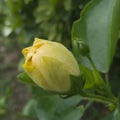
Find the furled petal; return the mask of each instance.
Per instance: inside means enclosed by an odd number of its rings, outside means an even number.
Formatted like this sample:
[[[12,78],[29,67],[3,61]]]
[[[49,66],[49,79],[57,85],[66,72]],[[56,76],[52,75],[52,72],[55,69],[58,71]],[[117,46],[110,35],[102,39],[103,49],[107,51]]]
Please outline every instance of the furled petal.
[[[56,42],[49,41],[36,38],[33,44],[33,46],[23,49],[22,53],[24,54],[25,58],[25,62],[23,66],[25,70],[27,73],[36,84],[42,88],[47,90],[61,93],[68,92],[71,88],[71,84],[70,75],[79,76],[80,74],[80,72],[78,64],[73,55],[70,51],[61,44]]]
[[[37,54],[38,58],[40,56],[47,56],[52,57],[58,60],[64,64],[68,67],[69,71],[72,75],[79,75],[80,73],[79,67],[77,61],[76,62],[75,58],[71,52],[61,44],[60,44],[56,42],[53,42],[49,41],[47,42],[41,47],[39,49],[37,53],[38,55]]]
[[[23,54],[26,59],[27,56],[29,52],[30,54],[30,52],[32,48],[33,47],[26,47],[28,48],[24,48],[22,51]]]
[[[44,56],[40,58],[42,59],[39,59],[39,62],[36,57],[38,56],[34,56],[33,61],[34,66],[38,69],[39,69],[40,73],[44,76],[44,80],[47,84],[49,87],[51,91],[61,92],[65,92],[69,90],[70,90],[70,83],[71,85],[70,81],[69,74],[67,70],[66,66],[64,66],[64,64],[57,60],[51,57],[48,57]],[[44,87],[43,85],[42,87]]]

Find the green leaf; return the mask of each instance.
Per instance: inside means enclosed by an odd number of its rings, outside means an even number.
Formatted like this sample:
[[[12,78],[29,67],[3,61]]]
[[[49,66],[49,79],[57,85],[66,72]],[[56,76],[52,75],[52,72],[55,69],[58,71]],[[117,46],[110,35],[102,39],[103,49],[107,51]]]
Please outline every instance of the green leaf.
[[[7,100],[6,96],[2,96],[4,97],[0,96],[0,117],[5,114],[6,114],[7,110],[6,107],[6,100]]]
[[[81,40],[87,43],[90,48],[90,55],[92,58],[98,70],[105,73],[109,71],[110,65],[112,61],[114,55],[117,42],[118,38],[119,29],[120,25],[120,0],[93,0],[91,1],[90,1],[82,11],[80,19],[74,22],[72,31],[73,49],[79,61],[84,64],[91,68],[91,66],[89,62],[85,57],[81,57],[79,54],[79,51],[76,46],[75,43],[76,40],[81,41]]]
[[[113,120],[113,112],[110,113],[106,116],[99,120]]]
[[[80,91],[84,88],[85,82],[85,76],[81,74],[80,76],[76,76],[70,75],[71,83],[71,90],[67,93],[70,94],[72,95],[73,93],[73,95],[80,94]]]
[[[36,100],[36,112],[39,120],[79,120],[82,116],[86,108],[86,105],[85,107],[83,106],[78,106],[79,102],[83,100],[82,99],[80,96],[76,96],[65,99],[63,99],[59,96],[54,94],[52,94],[37,87],[34,87],[33,90],[34,99]]]
[[[68,11],[72,9],[72,0],[65,0],[64,2],[64,6],[67,11],[68,9]]]
[[[115,110],[113,120],[120,120],[120,112],[117,108],[116,111]]]
[[[25,116],[37,117],[34,115],[36,115],[35,112],[35,108],[34,107],[36,103],[36,101],[34,99],[30,99],[26,105],[24,107],[22,111],[22,114]]]
[[[17,77],[18,78],[20,82],[34,86],[36,86],[36,85],[33,81],[27,74],[28,73],[22,72],[24,73],[20,73]]]
[[[0,108],[4,108],[6,104],[6,96],[2,97],[0,95]]]

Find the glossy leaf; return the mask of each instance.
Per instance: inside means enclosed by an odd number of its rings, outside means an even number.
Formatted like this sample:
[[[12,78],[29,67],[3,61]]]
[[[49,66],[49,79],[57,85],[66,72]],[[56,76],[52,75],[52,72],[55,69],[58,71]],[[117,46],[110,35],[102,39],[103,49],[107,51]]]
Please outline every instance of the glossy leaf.
[[[35,117],[36,118],[35,110],[34,105],[35,107],[36,101],[34,99],[30,99],[24,107],[22,111],[22,113],[24,116]]]
[[[39,120],[79,120],[82,116],[84,112],[87,107],[82,105],[83,106],[78,106],[79,102],[83,100],[82,99],[80,96],[75,96],[65,99],[64,99],[57,95],[52,94],[42,90],[42,89],[35,87],[33,89],[34,97],[36,101],[36,112]]]
[[[105,73],[109,71],[110,65],[112,61],[114,54],[118,37],[119,30],[120,24],[120,0],[93,0],[91,1],[90,1],[82,11],[80,19],[74,22],[72,31],[73,47],[75,54],[79,61],[91,68],[90,64],[86,58],[79,55],[79,52],[77,48],[76,50],[75,40],[87,42],[86,43],[90,48],[90,54],[98,70]]]

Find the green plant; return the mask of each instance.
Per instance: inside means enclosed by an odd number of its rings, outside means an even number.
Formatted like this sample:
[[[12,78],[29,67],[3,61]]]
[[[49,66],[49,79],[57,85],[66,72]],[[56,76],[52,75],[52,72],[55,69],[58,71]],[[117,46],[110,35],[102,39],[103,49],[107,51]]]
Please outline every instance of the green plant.
[[[101,120],[105,119],[118,120],[120,119],[120,91],[117,91],[115,95],[111,89],[112,84],[111,86],[109,79],[109,73],[115,52],[118,41],[119,36],[120,20],[120,1],[118,0],[91,0],[85,7],[82,11],[80,17],[81,18],[76,21],[75,21],[72,27],[72,41],[73,51],[79,63],[80,68],[83,77],[79,78],[82,82],[83,81],[85,80],[84,87],[82,83],[78,93],[73,95],[71,94],[67,94],[62,96],[58,94],[50,93],[52,92],[45,91],[40,88],[36,86],[33,86],[32,89],[35,107],[33,109],[40,120],[77,120],[81,118],[85,111],[91,103],[91,100],[103,103],[109,108],[109,110],[113,111],[110,118],[101,118]],[[30,83],[28,82],[32,80],[25,73],[20,75],[18,76],[23,82]],[[83,100],[83,99],[87,99],[89,100],[86,106],[79,105],[79,102]],[[57,3],[53,4],[57,6]],[[115,83],[114,79],[113,80]]]

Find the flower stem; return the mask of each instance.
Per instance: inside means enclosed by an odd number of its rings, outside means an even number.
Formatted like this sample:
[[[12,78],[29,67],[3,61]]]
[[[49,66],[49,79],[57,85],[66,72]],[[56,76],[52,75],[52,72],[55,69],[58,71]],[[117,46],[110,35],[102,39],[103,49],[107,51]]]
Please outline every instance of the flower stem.
[[[98,70],[97,69],[91,57],[89,56],[91,55],[87,55],[87,57],[92,66],[94,70]]]
[[[97,101],[105,104],[107,103],[108,104],[113,104],[115,107],[117,103],[117,99],[115,99],[103,96],[90,93],[85,93],[87,92],[82,91],[83,97]],[[80,94],[81,94],[81,93],[80,92]]]
[[[99,91],[106,93],[104,95],[98,94],[100,95],[93,94],[95,93],[89,93],[87,94],[86,92],[86,96],[89,98],[93,98],[91,99],[104,103],[109,103],[110,105],[110,103],[114,105],[115,106],[116,106],[117,100],[117,99],[113,94],[111,90],[111,87],[110,86],[108,73],[105,74],[105,81],[103,80],[101,76],[94,63],[90,55],[88,53],[87,57],[92,66],[93,70],[97,72],[94,73],[97,74],[97,79],[96,77],[97,80],[96,81],[100,82],[98,83],[103,83],[98,85],[102,85],[102,86],[106,88],[104,89],[99,89],[98,87]]]

